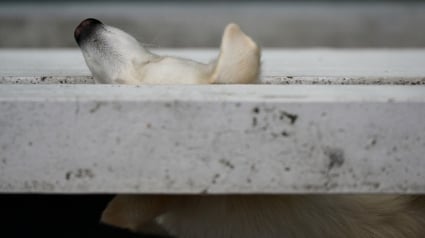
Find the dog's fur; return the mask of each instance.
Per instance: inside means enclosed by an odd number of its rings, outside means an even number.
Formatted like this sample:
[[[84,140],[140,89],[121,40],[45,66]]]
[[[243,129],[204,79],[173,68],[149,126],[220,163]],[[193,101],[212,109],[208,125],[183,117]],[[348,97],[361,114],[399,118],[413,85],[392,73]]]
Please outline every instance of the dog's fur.
[[[104,211],[101,218],[103,222],[138,232],[147,232],[165,235],[172,235],[183,238],[256,238],[260,237],[275,238],[320,238],[417,238],[425,236],[425,207],[423,198],[414,196],[379,195],[226,195],[118,195],[112,200]],[[76,28],[75,35],[89,68],[98,83],[140,84],[189,83],[194,84],[217,83],[251,83],[257,80],[260,70],[260,49],[251,38],[244,34],[236,24],[229,24],[224,31],[220,54],[217,60],[209,64],[203,64],[180,58],[158,56],[143,48],[134,38],[120,30],[103,24],[93,19],[87,19]]]
[[[82,51],[87,64],[97,83],[136,84],[200,84],[223,83],[251,83],[257,80],[260,70],[260,49],[253,40],[242,32],[237,24],[229,24],[224,31],[219,58],[209,64],[205,64],[186,59],[174,57],[159,56],[150,52],[130,35],[116,28],[105,25],[94,19],[86,19],[75,30],[75,37]]]
[[[119,195],[111,201],[101,217],[103,222],[136,231],[160,234],[169,234],[184,238],[227,238],[231,237],[252,238],[264,237],[271,238],[407,238],[416,238],[423,237],[425,233],[424,204],[423,198],[389,195],[221,195],[210,196],[192,195],[180,196],[166,195]]]

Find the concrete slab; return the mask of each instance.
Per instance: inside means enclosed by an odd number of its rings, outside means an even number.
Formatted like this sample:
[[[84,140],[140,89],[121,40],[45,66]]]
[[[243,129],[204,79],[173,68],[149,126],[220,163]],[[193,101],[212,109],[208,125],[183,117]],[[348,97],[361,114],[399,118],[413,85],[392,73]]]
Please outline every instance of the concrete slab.
[[[240,193],[425,193],[424,159],[425,149],[425,86],[388,86],[240,85],[198,86],[130,86],[94,85],[0,85],[0,192],[92,193],[180,193],[203,194]]]
[[[262,82],[276,84],[425,84],[425,49],[420,48],[416,49],[263,49],[263,65]],[[93,80],[81,54],[78,49],[62,49],[48,50],[34,49],[30,50],[0,49],[0,83],[93,83]],[[216,57],[219,49],[153,49],[156,53],[185,57],[204,62],[208,62]]]

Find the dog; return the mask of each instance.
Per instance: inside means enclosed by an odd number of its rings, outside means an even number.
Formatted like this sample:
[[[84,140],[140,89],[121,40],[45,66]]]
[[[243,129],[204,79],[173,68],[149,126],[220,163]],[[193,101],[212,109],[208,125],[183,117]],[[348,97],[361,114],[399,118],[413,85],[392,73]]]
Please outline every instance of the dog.
[[[98,19],[86,19],[79,24],[74,32],[74,36],[81,49],[87,65],[97,83],[120,84],[201,84],[224,83],[253,83],[258,79],[260,66],[260,49],[252,39],[242,32],[239,26],[235,24],[229,24],[225,29],[218,59],[208,64],[204,64],[187,59],[159,56],[148,51],[135,39],[130,35],[116,28],[103,24]]]
[[[424,198],[420,196],[374,195],[251,195],[124,195],[118,195],[111,200],[101,215],[101,222],[136,232],[178,237],[183,238],[256,238],[260,237],[277,238],[417,238],[425,236],[425,213]],[[260,60],[261,54],[259,46],[235,24],[230,24],[225,28],[218,58],[209,64],[203,64],[187,59],[159,56],[150,52],[130,35],[116,28],[106,25],[95,19],[85,19],[75,30],[74,35],[87,64],[97,83],[124,84],[194,84],[233,83],[253,83],[257,81],[260,73]]]

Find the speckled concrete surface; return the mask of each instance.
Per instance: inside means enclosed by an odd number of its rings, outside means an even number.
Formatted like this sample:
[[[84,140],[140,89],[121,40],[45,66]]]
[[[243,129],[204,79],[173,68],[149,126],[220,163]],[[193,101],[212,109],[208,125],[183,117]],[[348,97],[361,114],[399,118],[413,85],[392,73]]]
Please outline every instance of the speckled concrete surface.
[[[237,193],[425,193],[424,155],[425,151],[425,86],[293,85],[149,86],[97,85],[0,85],[0,192],[98,193],[181,193],[202,194]]]
[[[0,192],[99,193],[107,192],[138,193],[351,193],[425,193],[424,163],[425,145],[424,127],[425,109],[425,86],[370,85],[375,84],[424,84],[425,70],[425,49],[371,50],[348,50],[314,49],[302,50],[264,49],[262,83],[285,84],[335,84],[331,85],[261,85],[175,86],[80,85],[94,82],[78,49],[48,50],[3,50],[0,55]],[[182,56],[206,62],[217,55],[217,49],[155,50],[162,54]],[[369,84],[343,86],[338,84]],[[15,85],[32,83],[41,85]]]
[[[281,84],[409,84],[425,84],[425,49],[264,49],[262,60],[263,65],[262,76],[262,83]],[[34,83],[38,84],[53,83],[93,83],[93,80],[81,54],[78,49],[31,50],[1,49],[0,54],[0,83]],[[216,57],[219,49],[154,49],[158,54],[172,55],[190,58],[204,62],[208,62]]]

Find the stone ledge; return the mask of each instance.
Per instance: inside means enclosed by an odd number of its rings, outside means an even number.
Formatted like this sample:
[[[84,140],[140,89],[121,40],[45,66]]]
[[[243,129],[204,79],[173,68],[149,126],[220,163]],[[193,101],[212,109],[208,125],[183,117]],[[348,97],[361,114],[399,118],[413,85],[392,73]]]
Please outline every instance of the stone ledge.
[[[407,84],[425,84],[425,49],[421,48],[415,49],[283,49],[278,48],[274,49],[263,49],[263,60],[262,83],[281,84]],[[63,83],[77,84],[84,83],[93,83],[93,80],[81,54],[78,49],[34,50],[1,49],[0,54],[0,83],[29,83],[40,84]],[[208,62],[216,57],[219,49],[153,49],[160,54],[171,55],[190,58],[204,62]]]
[[[158,86],[68,85],[0,85],[0,182],[0,192],[97,193],[179,193],[202,194],[239,193],[425,193],[424,175],[425,132],[425,86],[368,86],[260,85]]]

